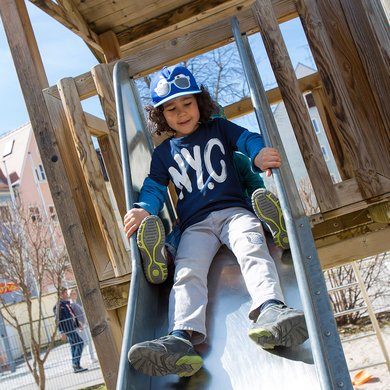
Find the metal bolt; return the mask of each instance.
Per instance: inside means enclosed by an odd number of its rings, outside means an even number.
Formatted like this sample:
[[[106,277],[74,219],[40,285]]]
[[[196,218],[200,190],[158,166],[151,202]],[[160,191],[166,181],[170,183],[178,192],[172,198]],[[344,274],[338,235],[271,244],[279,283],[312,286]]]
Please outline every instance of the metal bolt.
[[[344,382],[343,381],[340,381],[337,383],[338,387],[342,388],[340,387],[344,387]]]
[[[326,337],[330,337],[331,336],[331,332],[329,331],[325,331],[324,333]]]
[[[316,292],[315,290],[315,295],[320,295],[321,293],[318,289]]]
[[[308,255],[306,258],[310,260],[312,257],[311,255]]]
[[[303,224],[299,224],[299,227],[302,228],[303,228]]]

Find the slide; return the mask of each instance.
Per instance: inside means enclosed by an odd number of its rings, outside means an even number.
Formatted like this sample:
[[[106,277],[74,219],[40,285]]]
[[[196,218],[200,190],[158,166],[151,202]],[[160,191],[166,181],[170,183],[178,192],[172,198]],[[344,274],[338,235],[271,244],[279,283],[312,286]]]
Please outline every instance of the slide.
[[[132,389],[139,390],[154,389],[158,390],[169,389],[255,390],[259,389],[290,390],[320,390],[309,341],[298,347],[266,351],[258,347],[246,334],[251,325],[248,315],[250,304],[250,297],[247,291],[236,259],[226,247],[222,247],[214,259],[209,274],[209,299],[207,315],[208,338],[206,343],[196,347],[204,360],[204,367],[191,378],[181,378],[172,375],[163,377],[149,377],[135,371],[128,362],[127,353],[131,346],[141,341],[154,339],[167,334],[169,281],[160,286],[155,286],[148,283],[144,276],[134,235],[131,239],[132,265],[132,273],[130,291],[117,385],[118,390]],[[129,80],[127,63],[118,62],[114,69],[114,79],[117,107],[127,207],[130,208],[148,172],[152,147],[150,138],[146,132],[142,108],[138,105],[137,92],[132,80]],[[286,302],[290,307],[302,308],[290,253],[276,248],[271,239],[268,239],[270,251],[276,262]],[[168,204],[161,214],[166,230],[170,229],[174,214],[172,207]]]

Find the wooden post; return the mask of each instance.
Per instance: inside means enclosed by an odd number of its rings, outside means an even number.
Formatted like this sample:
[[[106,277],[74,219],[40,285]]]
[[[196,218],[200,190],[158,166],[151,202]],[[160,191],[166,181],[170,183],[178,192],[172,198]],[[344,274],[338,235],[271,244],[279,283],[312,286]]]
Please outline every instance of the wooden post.
[[[118,226],[115,215],[101,171],[96,152],[93,146],[91,137],[87,131],[86,122],[75,84],[73,78],[66,78],[58,81],[58,86],[65,113],[67,117],[71,135],[75,144],[82,169],[88,188],[88,192],[91,197],[94,208],[114,270],[116,277],[130,272],[131,268],[129,257],[124,245],[123,239]]]
[[[252,8],[253,13],[261,32],[262,37],[274,72],[293,128],[317,199],[321,211],[333,209],[338,207],[338,200],[334,190],[332,180],[323,157],[315,132],[312,126],[311,120],[302,95],[299,89],[299,85],[290,59],[270,0],[256,0]]]
[[[376,141],[377,134],[385,134],[384,125],[382,121],[366,76],[356,51],[356,47],[346,23],[344,13],[341,8],[339,0],[324,0],[317,2],[310,0],[296,0],[296,6],[320,74],[323,81],[324,91],[335,115],[338,127],[337,136],[341,154],[336,158],[343,164],[339,167],[343,172],[343,176],[349,178],[356,177],[362,196],[367,199],[383,193],[384,190],[377,172],[382,174],[386,170],[385,165],[389,166],[390,157],[385,143]]]
[[[0,4],[0,12],[17,72],[38,147],[43,163],[61,227],[70,258],[84,308],[88,319],[97,319],[91,330],[108,389],[115,389],[117,370],[119,359],[119,351],[104,306],[100,291],[97,287],[99,284],[89,250],[88,244],[85,239],[81,223],[68,181],[66,179],[66,173],[42,90],[47,86],[47,80],[25,5],[24,0],[2,0]],[[88,271],[88,277],[85,276]]]
[[[126,210],[123,181],[119,137],[115,101],[112,77],[112,74],[108,66],[102,64],[94,67],[91,72],[93,77],[108,127],[110,135],[98,137],[98,140],[111,184],[121,217],[125,216]]]

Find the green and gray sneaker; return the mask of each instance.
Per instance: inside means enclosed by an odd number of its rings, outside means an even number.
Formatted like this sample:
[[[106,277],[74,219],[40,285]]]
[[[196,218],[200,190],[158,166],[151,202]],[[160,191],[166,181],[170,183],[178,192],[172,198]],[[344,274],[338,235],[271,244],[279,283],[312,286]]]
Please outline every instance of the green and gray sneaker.
[[[261,312],[253,328],[248,331],[248,335],[253,341],[264,349],[273,349],[277,346],[292,347],[303,343],[308,338],[308,334],[305,320],[303,312],[299,310],[290,308],[284,305],[271,305]]]
[[[196,353],[190,341],[174,336],[170,335],[151,341],[147,341],[136,344],[132,346],[128,354],[129,363],[138,371],[149,376],[163,376],[173,374],[183,377],[189,377],[196,373],[203,365],[203,360],[201,356]]]
[[[143,267],[146,279],[153,284],[158,284],[162,283],[166,280],[168,275],[167,262],[164,252],[165,238],[165,234],[163,224],[159,217],[152,215],[150,215],[143,220],[140,225],[137,234],[137,244],[141,254]]]
[[[273,237],[275,244],[282,249],[289,249],[289,242],[286,228],[279,200],[273,193],[263,188],[259,188],[252,193],[252,207],[257,217],[266,224]]]

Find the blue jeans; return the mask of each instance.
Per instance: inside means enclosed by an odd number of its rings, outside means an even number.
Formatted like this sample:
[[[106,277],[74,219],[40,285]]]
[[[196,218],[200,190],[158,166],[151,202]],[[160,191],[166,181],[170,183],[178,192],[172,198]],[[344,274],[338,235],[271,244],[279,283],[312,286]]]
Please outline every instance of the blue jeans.
[[[80,361],[84,345],[84,343],[82,339],[79,335],[77,331],[72,331],[66,334],[69,342],[70,343],[72,359],[72,364],[74,368],[80,366]]]

